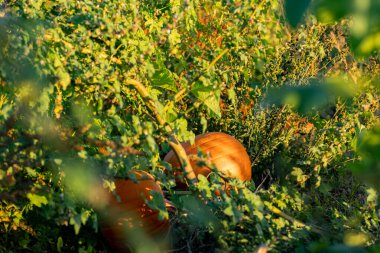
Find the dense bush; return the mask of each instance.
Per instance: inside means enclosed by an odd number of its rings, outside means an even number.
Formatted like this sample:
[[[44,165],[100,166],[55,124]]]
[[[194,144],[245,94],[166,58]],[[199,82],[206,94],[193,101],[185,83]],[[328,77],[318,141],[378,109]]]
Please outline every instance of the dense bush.
[[[177,207],[177,211],[170,214],[172,228],[170,248],[177,251],[214,252],[251,252],[265,245],[273,252],[314,252],[348,250],[366,251],[378,242],[380,232],[377,200],[379,164],[379,133],[378,129],[380,65],[379,54],[360,45],[360,41],[350,27],[350,18],[332,23],[322,23],[317,18],[328,6],[320,5],[316,15],[309,15],[299,26],[280,1],[202,1],[163,0],[159,1],[84,0],[80,1],[31,1],[9,0],[0,2],[0,201],[0,252],[32,251],[37,252],[87,252],[110,251],[100,234],[98,224],[100,203],[93,199],[100,184],[112,190],[114,177],[127,177],[129,170],[148,170],[160,183],[166,195]],[[169,150],[169,135],[165,125],[169,125],[180,141],[193,140],[195,135],[213,131],[226,132],[242,142],[250,156],[254,178],[251,182],[230,181],[234,189],[225,194],[215,174],[209,181],[199,176],[199,183],[185,192],[176,190],[172,167],[161,159]],[[136,80],[146,86],[150,99],[142,97],[131,80]],[[165,124],[156,121],[155,114],[146,105],[151,101]],[[150,205],[166,217],[168,212],[155,200]],[[355,42],[352,50],[347,41]],[[214,195],[215,190],[220,190],[220,196]]]

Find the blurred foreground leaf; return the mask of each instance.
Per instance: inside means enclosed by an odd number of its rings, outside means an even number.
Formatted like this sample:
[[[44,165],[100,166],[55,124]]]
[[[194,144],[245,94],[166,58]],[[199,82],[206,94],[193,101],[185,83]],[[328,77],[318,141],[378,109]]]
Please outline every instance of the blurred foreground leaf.
[[[350,43],[351,47],[355,53],[362,56],[366,56],[380,49],[380,1],[376,0],[363,0],[359,1],[351,0],[346,1],[344,0],[336,0],[332,1],[328,0],[318,0],[314,7],[314,12],[320,21],[329,23],[332,22],[337,21],[343,18],[351,18],[352,22],[350,26]]]
[[[285,0],[284,4],[285,8],[285,13],[287,20],[292,27],[296,27],[302,20],[310,4],[311,0]]]
[[[372,130],[368,131],[363,131],[358,141],[357,146],[358,153],[361,159],[357,161],[352,165],[352,169],[355,174],[364,181],[374,186],[377,191],[380,192],[380,126],[378,123]]]
[[[355,92],[355,88],[353,84],[348,84],[343,81],[337,80],[332,80],[327,82],[322,83],[315,81],[308,85],[302,86],[293,86],[285,85],[278,88],[270,88],[267,94],[266,100],[264,102],[265,105],[270,105],[274,104],[279,105],[287,105],[301,113],[307,113],[315,109],[321,109],[328,105],[335,104],[336,98],[340,97],[345,98],[353,96]]]
[[[216,217],[212,212],[211,208],[207,206],[203,203],[197,198],[193,196],[184,196],[180,198],[181,204],[183,205],[182,208],[188,212],[188,217],[190,221],[194,225],[202,227],[208,227],[212,228],[216,230],[220,225]]]
[[[320,0],[315,2],[314,11],[319,19],[322,21],[327,22],[333,22],[347,16],[348,15],[354,10],[353,1],[348,0],[336,0],[332,1],[326,0]]]
[[[90,162],[86,161],[71,161],[73,160],[64,162],[62,166],[65,176],[64,181],[69,193],[74,194],[70,196],[72,196],[74,201],[85,202],[90,203],[94,207],[100,209],[104,207],[107,204],[108,200],[107,194],[101,183],[96,165]]]

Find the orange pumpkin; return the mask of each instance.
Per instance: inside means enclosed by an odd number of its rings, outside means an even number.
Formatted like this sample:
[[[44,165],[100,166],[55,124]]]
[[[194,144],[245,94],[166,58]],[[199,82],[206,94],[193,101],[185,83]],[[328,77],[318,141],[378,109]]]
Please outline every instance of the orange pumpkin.
[[[108,194],[109,205],[101,218],[101,231],[105,238],[113,249],[120,252],[124,252],[129,250],[130,245],[138,240],[153,239],[158,239],[167,235],[169,231],[169,219],[159,220],[158,215],[158,211],[150,209],[145,203],[145,199],[149,200],[154,199],[150,190],[157,192],[163,196],[163,193],[160,187],[155,181],[152,175],[144,171],[134,171],[133,173],[137,181],[137,183],[129,179],[117,179],[114,181],[116,186],[115,193],[120,199],[119,203],[117,197],[112,193]],[[166,202],[167,208],[173,208],[168,203]]]
[[[250,159],[243,145],[238,140],[227,134],[219,132],[212,132],[196,136],[194,145],[192,145],[188,142],[182,144],[186,152],[190,159],[190,161],[196,175],[201,174],[207,177],[212,171],[206,166],[199,167],[195,158],[197,156],[198,148],[210,156],[210,162],[214,164],[220,172],[221,171],[226,177],[237,178],[244,181],[251,179],[251,166]],[[169,163],[175,168],[180,168],[180,164],[174,152],[170,151],[164,158],[165,161]],[[178,171],[174,173],[177,177],[177,185],[181,188],[183,188],[184,184],[182,172]]]

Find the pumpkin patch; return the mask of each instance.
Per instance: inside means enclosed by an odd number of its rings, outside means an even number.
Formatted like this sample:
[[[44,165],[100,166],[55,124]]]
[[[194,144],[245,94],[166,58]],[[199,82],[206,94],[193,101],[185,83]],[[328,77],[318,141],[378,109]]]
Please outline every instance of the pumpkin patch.
[[[380,252],[380,49],[380,1],[210,0],[111,0],[37,0],[2,0],[0,4],[0,252],[69,252],[92,253],[137,252],[157,253],[208,252]]]

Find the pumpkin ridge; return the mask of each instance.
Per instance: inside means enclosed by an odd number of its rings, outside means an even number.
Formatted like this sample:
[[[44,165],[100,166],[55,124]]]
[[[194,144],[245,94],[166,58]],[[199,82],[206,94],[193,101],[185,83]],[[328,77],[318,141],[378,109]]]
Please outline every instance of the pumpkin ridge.
[[[209,147],[211,146],[204,145],[210,142],[214,141],[216,140],[211,140],[208,142],[206,142],[201,145],[198,145],[187,150],[186,149],[186,153],[190,153],[198,149],[199,147],[204,153],[203,149],[209,149],[220,146],[221,144],[225,144],[228,145],[228,143],[232,142],[230,141],[225,141],[221,143],[218,143],[213,146]],[[206,147],[201,147],[204,146]],[[207,153],[206,151],[205,153]]]
[[[227,153],[223,153],[222,152],[224,152],[224,150],[213,150],[209,151],[205,154],[209,153],[211,155],[212,152],[217,153],[221,153],[221,155],[215,156],[210,156],[211,161],[213,159],[217,159],[221,157],[233,154],[237,152],[237,151],[234,150],[226,152]],[[243,152],[245,151],[244,147],[236,147],[240,150],[239,151]],[[218,147],[218,145],[214,145],[216,146],[208,147],[208,149],[215,149],[213,148]],[[215,151],[219,151],[220,152],[215,152]],[[247,156],[249,157],[248,154]]]
[[[224,144],[233,143],[231,144],[236,145],[236,139],[233,139],[225,140],[225,138],[217,139],[216,138],[214,139],[208,140],[204,142],[200,143],[197,143],[197,142],[190,146],[190,148],[186,149],[185,148],[186,153],[190,153],[198,149],[199,148],[197,147],[202,148],[202,146],[205,146],[205,144],[212,142],[219,142],[219,143],[213,146],[209,147],[206,145],[206,148],[212,148],[216,146],[220,146],[222,142]]]
[[[193,150],[195,146],[196,147],[201,146],[207,143],[217,141],[227,142],[232,141],[237,141],[233,137],[224,133],[212,132],[204,134],[200,135],[198,135],[195,139],[195,143],[187,148],[184,149],[187,150]],[[215,138],[210,139],[209,135],[210,136],[212,136]],[[230,140],[225,140],[227,138]],[[189,145],[189,142],[185,142],[188,143]]]

